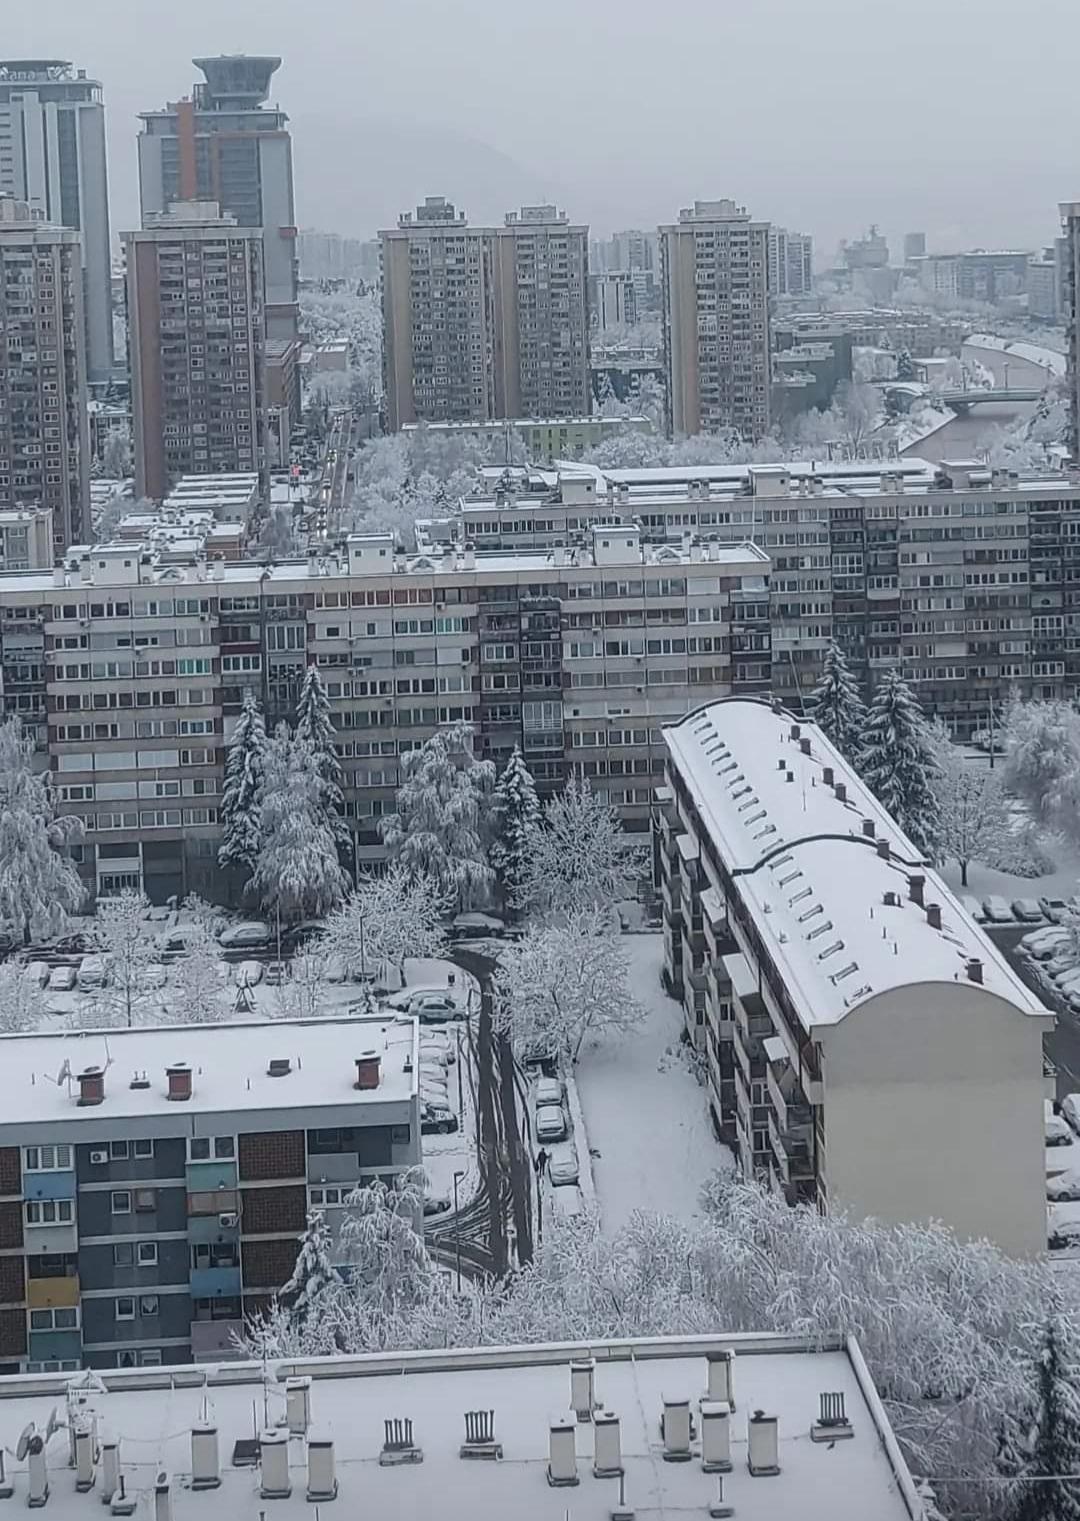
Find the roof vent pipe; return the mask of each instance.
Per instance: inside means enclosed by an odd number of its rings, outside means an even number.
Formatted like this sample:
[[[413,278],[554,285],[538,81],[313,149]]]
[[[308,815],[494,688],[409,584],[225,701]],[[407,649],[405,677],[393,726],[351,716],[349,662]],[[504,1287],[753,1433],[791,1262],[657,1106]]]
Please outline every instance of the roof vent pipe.
[[[923,905],[924,899],[925,877],[920,874],[914,874],[909,877],[909,896],[911,901],[919,906]]]
[[[935,902],[927,905],[925,910],[927,921],[931,928],[940,930],[942,926],[941,906]]]
[[[80,1416],[75,1431],[76,1475],[76,1492],[85,1493],[94,1487],[95,1479],[95,1436],[93,1426],[87,1418]]]
[[[29,1508],[40,1508],[46,1505],[49,1495],[49,1488],[45,1455],[45,1444],[41,1435],[36,1433],[30,1438],[27,1450],[28,1480],[28,1490],[27,1503]]]
[[[168,1473],[163,1470],[156,1475],[154,1490],[154,1521],[172,1521],[172,1504],[170,1482]]]
[[[307,1444],[307,1485],[306,1498],[309,1503],[327,1502],[336,1498],[338,1487],[336,1477],[334,1443],[329,1437],[310,1433]]]
[[[876,847],[878,856],[883,860],[889,861],[891,854],[889,842],[885,839],[877,840]]]
[[[730,1409],[728,1403],[703,1400],[700,1405],[702,1429],[702,1470],[707,1473],[719,1473],[732,1471],[730,1444]]]
[[[621,1453],[621,1433],[619,1417],[610,1411],[602,1410],[596,1413],[594,1420],[594,1452],[593,1473],[596,1478],[619,1477],[623,1472]]]
[[[261,1473],[260,1494],[262,1498],[288,1498],[291,1492],[288,1463],[288,1432],[282,1428],[264,1429],[260,1438],[260,1467]]]
[[[826,765],[823,769],[822,778],[824,785],[830,786],[834,786],[834,768]]]
[[[709,1401],[726,1403],[733,1412],[735,1408],[734,1383],[735,1351],[723,1348],[717,1351],[706,1353],[707,1369],[707,1386],[705,1398]]]
[[[102,1501],[107,1504],[119,1487],[119,1466],[118,1441],[110,1434],[102,1436]]]
[[[566,1417],[554,1420],[549,1425],[549,1463],[547,1471],[547,1481],[553,1487],[569,1487],[579,1485],[576,1451],[576,1423],[572,1414]]]
[[[591,1420],[594,1406],[594,1387],[595,1365],[594,1359],[589,1358],[571,1362],[570,1367],[571,1398],[570,1405],[578,1420],[584,1422]]]
[[[865,817],[862,821],[862,834],[868,839],[873,840],[875,837],[875,825],[873,820]]]
[[[191,1490],[204,1490],[219,1487],[221,1483],[218,1433],[215,1423],[201,1422],[191,1428]]]
[[[291,1435],[302,1435],[307,1432],[311,1419],[311,1379],[305,1376],[287,1378],[285,1382],[287,1426]]]
[[[966,970],[968,979],[972,982],[978,984],[983,984],[983,964],[981,959],[977,958],[970,958],[967,962]]]
[[[780,1474],[778,1455],[778,1418],[757,1409],[748,1419],[748,1467],[753,1476],[770,1476]]]

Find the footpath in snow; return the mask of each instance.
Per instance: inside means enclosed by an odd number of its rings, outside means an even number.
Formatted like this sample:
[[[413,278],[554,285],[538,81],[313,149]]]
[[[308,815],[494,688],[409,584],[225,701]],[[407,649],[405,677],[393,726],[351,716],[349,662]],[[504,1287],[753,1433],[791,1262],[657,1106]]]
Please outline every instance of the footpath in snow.
[[[623,1035],[611,1034],[584,1052],[575,1074],[590,1147],[600,1154],[591,1160],[604,1233],[613,1235],[638,1209],[688,1218],[699,1213],[698,1195],[703,1184],[717,1169],[731,1170],[732,1154],[716,1140],[708,1115],[706,1093],[676,1049],[683,1024],[681,1007],[665,993],[659,981],[663,957],[663,937],[660,933],[628,935],[625,942],[632,965],[630,983],[647,1013],[643,1025]]]

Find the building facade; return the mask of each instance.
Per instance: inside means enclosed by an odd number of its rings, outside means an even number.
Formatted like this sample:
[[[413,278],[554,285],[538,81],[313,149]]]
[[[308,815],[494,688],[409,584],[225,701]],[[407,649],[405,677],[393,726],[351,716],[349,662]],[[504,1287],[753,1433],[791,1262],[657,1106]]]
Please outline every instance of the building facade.
[[[110,267],[111,249],[104,107],[101,84],[62,60],[9,60],[0,62],[0,195],[26,202],[48,222],[79,232],[83,272],[83,305],[88,378],[95,383],[107,381],[114,362]]]
[[[144,226],[179,202],[217,202],[224,214],[233,216],[241,228],[261,228],[263,243],[264,309],[267,338],[291,341],[299,337],[298,276],[291,139],[286,112],[267,104],[271,78],[281,63],[281,58],[238,55],[193,59],[206,81],[194,87],[191,98],[142,115],[138,145],[140,200]]]
[[[235,1357],[234,1336],[290,1277],[310,1209],[336,1209],[350,1190],[379,1178],[387,1182],[421,1160],[417,1034],[415,1021],[366,1019],[278,1023],[269,1043],[242,1024],[110,1030],[106,1033],[13,1036],[0,1041],[9,1096],[0,1130],[0,1370],[6,1373],[177,1363]]]
[[[633,275],[628,272],[614,271],[590,276],[590,321],[593,329],[602,333],[606,331],[634,325],[638,321],[637,306],[637,296]]]
[[[770,295],[779,298],[805,298],[813,293],[813,240],[810,235],[793,232],[773,225],[770,229],[768,244]]]
[[[821,732],[775,702],[732,700],[708,705],[664,730],[668,761],[657,852],[665,918],[665,972],[685,1007],[689,1033],[706,1058],[713,1118],[720,1133],[735,1145],[743,1177],[760,1179],[792,1202],[892,1221],[940,1220],[966,1238],[991,1240],[1011,1255],[1041,1255],[1046,1245],[1043,1036],[1055,1022]]]
[[[64,810],[82,818],[86,834],[74,853],[91,894],[141,886],[156,903],[195,890],[210,897],[221,890],[216,864],[225,747],[248,689],[262,698],[269,724],[292,717],[308,663],[317,664],[330,697],[345,776],[346,808],[359,860],[381,858],[380,817],[394,809],[400,757],[447,723],[462,719],[474,725],[477,753],[502,763],[517,743],[545,794],[562,787],[572,768],[581,767],[634,831],[647,829],[651,794],[661,771],[660,725],[717,694],[766,690],[770,668],[767,559],[751,546],[729,546],[710,553],[641,545],[636,528],[622,524],[617,532],[588,534],[588,548],[485,556],[453,548],[400,557],[389,536],[352,537],[343,555],[277,564],[162,561],[132,542],[96,548],[53,572],[0,575],[0,663],[5,713],[18,713],[40,740]]]
[[[219,215],[216,203],[184,202],[140,231],[125,234],[127,265],[136,491],[160,501],[180,475],[265,470],[265,337],[263,317],[263,240],[258,230]]]
[[[686,435],[732,429],[745,439],[756,440],[768,432],[771,416],[768,251],[769,224],[752,221],[748,213],[730,200],[701,202],[680,212],[679,223],[660,228],[668,426],[671,433]]]
[[[1060,204],[1063,234],[1057,245],[1060,274],[1062,285],[1062,304],[1066,322],[1070,423],[1069,444],[1071,461],[1080,462],[1080,308],[1077,303],[1080,290],[1080,202]]]
[[[379,233],[382,256],[384,371],[388,428],[392,431],[415,421],[480,422],[497,418],[578,416],[590,412],[588,332],[588,229],[571,223],[555,206],[528,207],[508,215],[503,228],[469,227],[464,215],[442,197],[431,197],[414,213],[403,214],[396,229]]]
[[[79,233],[40,222],[24,201],[0,200],[0,329],[7,338],[0,354],[0,505],[20,509],[46,508],[52,513],[54,553],[90,536],[90,453],[88,424],[82,260]]]

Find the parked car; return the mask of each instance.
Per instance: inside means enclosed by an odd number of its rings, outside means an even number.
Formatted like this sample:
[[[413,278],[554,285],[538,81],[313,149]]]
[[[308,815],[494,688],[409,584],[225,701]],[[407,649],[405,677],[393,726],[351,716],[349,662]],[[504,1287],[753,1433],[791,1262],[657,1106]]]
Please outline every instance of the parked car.
[[[1019,898],[1011,902],[1012,915],[1021,922],[1039,922],[1045,917],[1039,900],[1032,898]]]
[[[1073,1092],[1066,1095],[1061,1101],[1059,1106],[1061,1115],[1076,1134],[1080,1135],[1080,1093]]]
[[[976,731],[972,734],[970,743],[976,748],[988,754],[992,750],[995,755],[1004,753],[1003,739],[1000,731],[995,731],[985,728]]]
[[[425,1194],[423,1206],[423,1212],[425,1216],[437,1216],[449,1212],[453,1204],[449,1197],[429,1194]]]
[[[408,1003],[407,1012],[422,1021],[432,1021],[439,1022],[456,1019],[463,1016],[463,1009],[451,995],[431,992],[418,994]]]
[[[270,926],[262,921],[243,921],[225,928],[218,936],[219,944],[226,949],[262,948],[270,944],[273,936]]]
[[[1048,1244],[1051,1249],[1073,1248],[1080,1244],[1080,1212],[1074,1204],[1063,1203],[1051,1205],[1048,1212]]]
[[[1047,1179],[1047,1197],[1049,1201],[1060,1202],[1068,1201],[1072,1202],[1080,1201],[1080,1173],[1074,1172],[1065,1172]]]
[[[1069,930],[1058,926],[1049,926],[1029,932],[1022,937],[1021,946],[1025,952],[1037,959],[1049,959],[1055,948],[1067,942],[1069,938]]]
[[[421,1112],[421,1135],[436,1134],[453,1134],[459,1129],[458,1117],[450,1109],[422,1101]]]
[[[549,1105],[540,1106],[536,1111],[535,1120],[536,1137],[543,1142],[565,1140],[567,1133],[566,1117],[561,1105]]]
[[[452,922],[451,931],[456,938],[484,938],[502,935],[505,930],[504,921],[497,916],[481,912],[465,912],[457,915]]]
[[[572,1146],[567,1146],[556,1156],[552,1156],[548,1164],[547,1172],[550,1183],[554,1187],[577,1185],[579,1178],[579,1167],[576,1149]]]
[[[980,923],[985,917],[982,903],[972,895],[966,894],[961,896],[960,902],[965,911],[974,919]]]
[[[75,987],[77,974],[75,967],[69,964],[62,964],[52,968],[48,981],[48,988],[52,991],[70,991]]]
[[[282,945],[294,949],[299,949],[310,941],[323,937],[326,932],[326,923],[322,920],[303,920],[282,930]]]
[[[34,960],[25,965],[25,974],[30,981],[43,988],[47,986],[50,980],[50,967],[45,961]]]
[[[107,981],[107,965],[104,958],[98,955],[84,956],[79,966],[77,976],[77,983],[80,991],[90,991],[104,986]]]
[[[1061,898],[1049,897],[1042,897],[1039,901],[1045,916],[1053,924],[1061,924],[1066,914],[1070,911],[1071,905]]]
[[[534,1092],[535,1105],[539,1108],[548,1105],[561,1106],[564,1095],[564,1085],[560,1079],[548,1078],[541,1078],[537,1083]]]
[[[264,967],[261,962],[254,960],[244,960],[237,965],[235,980],[237,986],[255,987],[262,981],[264,974]]]
[[[1013,919],[1012,909],[1007,901],[999,895],[990,895],[982,901],[983,916],[992,923],[1011,923]]]
[[[167,980],[166,968],[162,965],[152,963],[143,969],[140,978],[141,987],[145,990],[156,990],[165,987]]]
[[[1074,1145],[1074,1132],[1063,1117],[1053,1112],[1051,1106],[1047,1102],[1045,1120],[1045,1143],[1047,1148],[1055,1148]]]

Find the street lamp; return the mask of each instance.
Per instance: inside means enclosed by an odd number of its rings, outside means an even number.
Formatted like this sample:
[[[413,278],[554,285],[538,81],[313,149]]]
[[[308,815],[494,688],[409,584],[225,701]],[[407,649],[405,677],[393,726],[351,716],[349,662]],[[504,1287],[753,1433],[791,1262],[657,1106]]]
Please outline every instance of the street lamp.
[[[464,1169],[453,1172],[453,1198],[455,1221],[456,1284],[459,1294],[462,1286],[460,1221],[458,1215],[458,1181],[466,1175]]]

